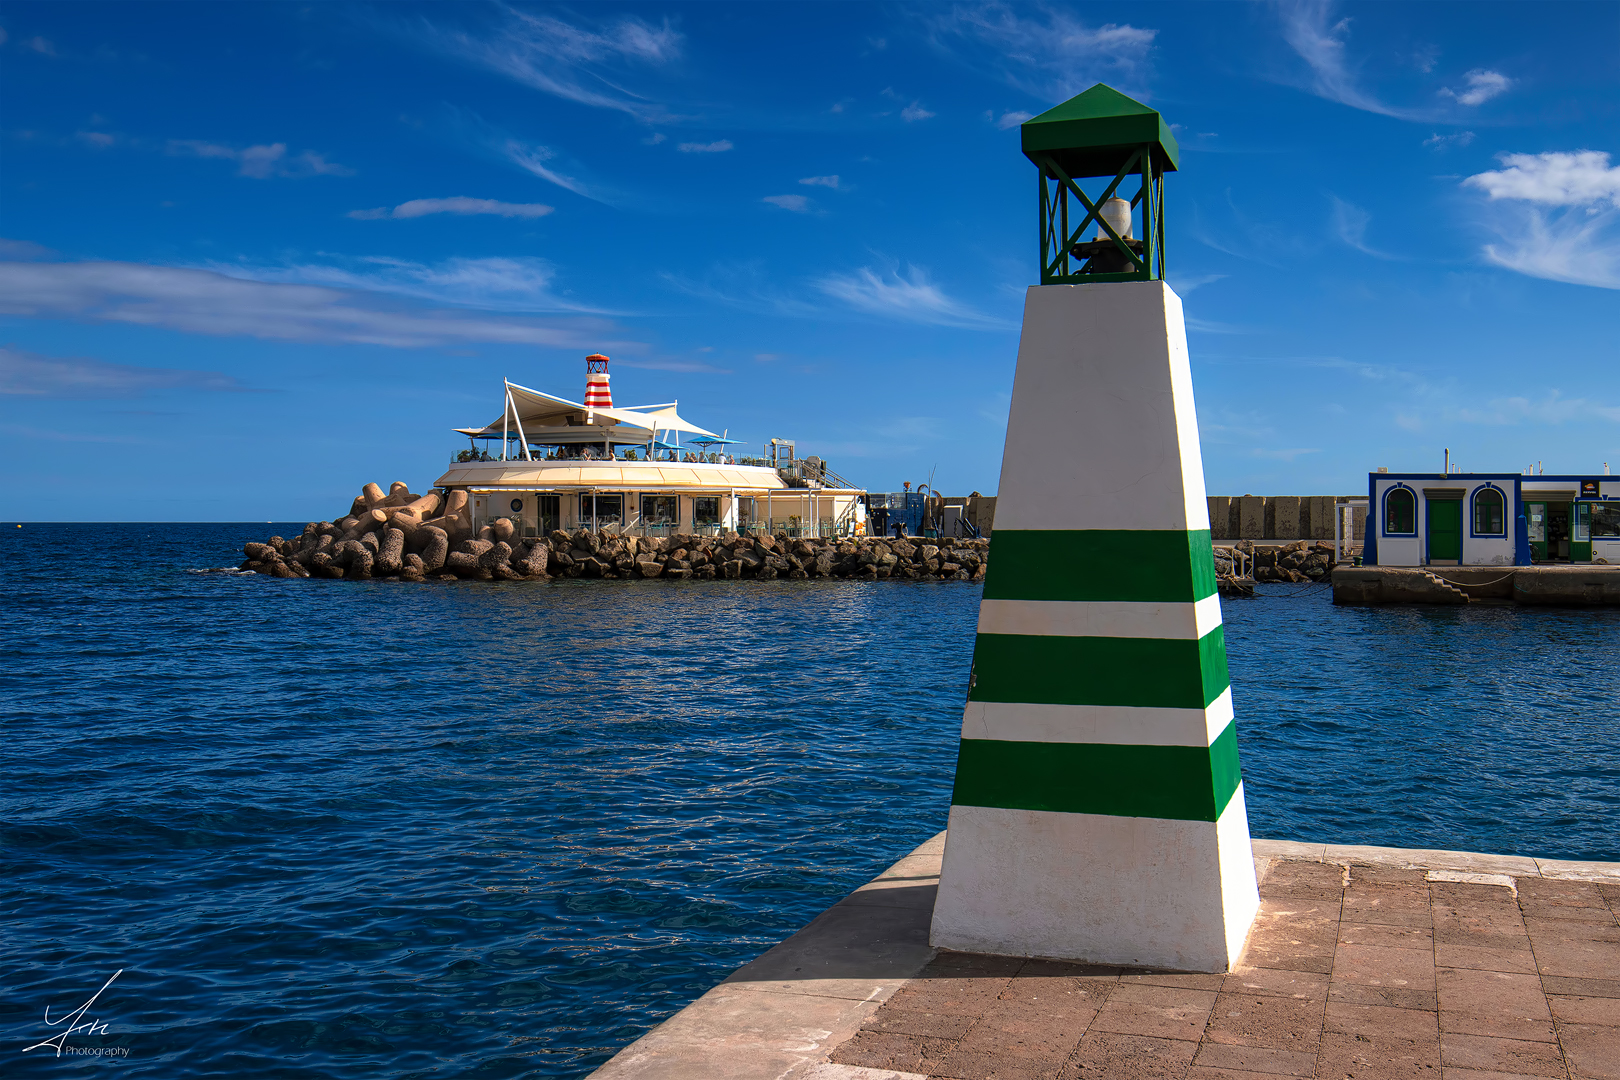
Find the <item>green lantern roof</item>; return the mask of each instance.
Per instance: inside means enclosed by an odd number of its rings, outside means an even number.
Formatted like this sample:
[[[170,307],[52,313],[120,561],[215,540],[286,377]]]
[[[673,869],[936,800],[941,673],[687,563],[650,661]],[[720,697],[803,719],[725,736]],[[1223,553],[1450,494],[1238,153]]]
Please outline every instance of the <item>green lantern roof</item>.
[[[1050,158],[1072,178],[1113,176],[1121,172],[1133,152],[1149,146],[1156,172],[1178,171],[1179,148],[1167,124],[1157,112],[1102,83],[1021,124],[1022,151],[1039,165],[1037,154]]]

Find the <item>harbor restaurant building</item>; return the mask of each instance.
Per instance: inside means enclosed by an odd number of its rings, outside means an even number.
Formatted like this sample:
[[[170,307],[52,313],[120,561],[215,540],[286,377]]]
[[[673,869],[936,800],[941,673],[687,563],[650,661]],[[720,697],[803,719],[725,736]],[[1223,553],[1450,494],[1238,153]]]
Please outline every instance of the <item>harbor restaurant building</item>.
[[[1520,566],[1551,563],[1620,564],[1620,480],[1604,475],[1550,475],[1467,473],[1442,474],[1377,472],[1369,475],[1369,507],[1363,556],[1363,564],[1396,567],[1449,566]]]
[[[441,491],[466,491],[474,529],[508,517],[519,536],[543,536],[552,530],[584,528],[646,536],[740,532],[785,532],[793,536],[833,537],[864,534],[867,522],[866,491],[852,486],[816,457],[798,457],[792,440],[773,439],[762,457],[736,455],[735,442],[682,419],[673,403],[635,407],[613,407],[606,370],[607,356],[589,356],[585,402],[577,402],[505,381],[503,416],[479,427],[455,429],[471,444],[453,455],[447,471],[434,482]]]

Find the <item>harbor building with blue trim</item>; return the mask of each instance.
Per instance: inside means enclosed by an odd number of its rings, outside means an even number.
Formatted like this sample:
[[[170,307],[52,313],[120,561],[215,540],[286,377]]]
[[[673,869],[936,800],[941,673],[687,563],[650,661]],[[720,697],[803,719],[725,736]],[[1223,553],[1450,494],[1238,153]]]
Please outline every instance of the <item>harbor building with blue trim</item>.
[[[1553,563],[1620,564],[1620,480],[1606,475],[1539,475],[1508,473],[1392,473],[1381,471],[1369,474],[1369,501],[1363,557],[1363,565],[1395,567],[1452,566],[1526,566]]]

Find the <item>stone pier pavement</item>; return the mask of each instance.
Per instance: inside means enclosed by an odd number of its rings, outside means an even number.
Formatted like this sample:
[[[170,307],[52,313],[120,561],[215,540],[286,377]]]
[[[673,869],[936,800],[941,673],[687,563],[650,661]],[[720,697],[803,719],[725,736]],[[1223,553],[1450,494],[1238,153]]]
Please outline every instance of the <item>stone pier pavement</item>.
[[[1504,1080],[1521,1077],[1620,1080],[1620,866],[1450,852],[1254,842],[1263,905],[1239,967],[1229,974],[1185,974],[942,952],[927,948],[928,917],[943,844],[936,838],[618,1055],[595,1075],[602,1077],[716,1078],[747,1077],[816,1080],[1159,1080],[1274,1080],[1278,1078]]]

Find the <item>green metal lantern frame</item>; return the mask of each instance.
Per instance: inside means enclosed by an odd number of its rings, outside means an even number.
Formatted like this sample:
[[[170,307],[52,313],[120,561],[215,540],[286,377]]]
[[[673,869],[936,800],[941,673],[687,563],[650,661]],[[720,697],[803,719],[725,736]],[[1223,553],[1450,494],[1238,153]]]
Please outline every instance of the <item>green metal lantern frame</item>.
[[[1041,285],[1103,282],[1163,280],[1165,271],[1163,171],[1155,164],[1152,144],[1145,144],[1133,151],[1100,196],[1093,201],[1050,155],[1037,152],[1027,154],[1039,168]],[[1138,177],[1141,185],[1129,201],[1133,209],[1142,206],[1142,251],[1138,254],[1100,214],[1102,205],[1116,194],[1122,183]],[[1084,243],[1087,230],[1094,222],[1135,269],[1119,273],[1081,273],[1085,258],[1074,253],[1075,245]],[[1077,226],[1071,229],[1071,196],[1087,211]]]
[[[1165,272],[1164,174],[1179,169],[1179,147],[1161,113],[1102,83],[1020,124],[1022,153],[1039,169],[1040,280],[1042,285],[1163,280]],[[1126,241],[1101,215],[1102,207],[1131,179],[1140,181],[1129,202],[1133,212],[1142,209],[1141,235]],[[1093,200],[1077,181],[1112,177],[1100,196]],[[1098,230],[1097,240],[1088,241],[1086,235],[1094,222]]]

